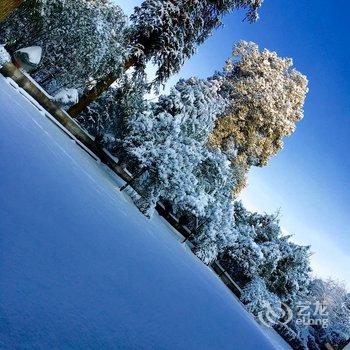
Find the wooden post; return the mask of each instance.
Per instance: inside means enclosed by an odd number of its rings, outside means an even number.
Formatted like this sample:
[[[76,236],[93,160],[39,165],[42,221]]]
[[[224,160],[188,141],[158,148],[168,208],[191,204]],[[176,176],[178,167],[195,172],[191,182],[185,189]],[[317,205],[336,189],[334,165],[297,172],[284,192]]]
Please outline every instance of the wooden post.
[[[22,0],[1,0],[0,3],[0,22],[4,21],[10,14],[13,11],[18,7],[19,7],[22,2]]]
[[[222,269],[224,270],[218,275],[218,277],[222,277],[222,274],[223,276],[226,272],[226,269]]]
[[[200,224],[199,225],[198,219],[196,216],[196,228],[195,230],[191,232],[191,234],[186,237],[181,243],[185,243],[188,239],[198,232],[201,227],[206,224],[209,220],[209,218],[205,220]]]
[[[132,177],[130,181],[126,182],[120,189],[120,191],[123,191],[125,189],[134,182],[134,181],[145,173],[147,169],[147,167],[145,167],[143,168]]]

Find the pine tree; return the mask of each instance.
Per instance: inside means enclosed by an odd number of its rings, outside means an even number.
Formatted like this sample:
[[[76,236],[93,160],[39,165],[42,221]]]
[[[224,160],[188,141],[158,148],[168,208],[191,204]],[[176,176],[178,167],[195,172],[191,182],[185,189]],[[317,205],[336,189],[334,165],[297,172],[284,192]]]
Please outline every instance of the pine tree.
[[[125,71],[131,67],[143,68],[149,60],[158,66],[156,83],[164,82],[172,74],[178,72],[185,60],[194,54],[197,46],[205,41],[220,24],[223,16],[233,10],[241,8],[248,9],[247,19],[252,22],[258,18],[257,11],[262,4],[262,0],[174,0],[145,0],[140,7],[136,7],[134,13],[131,17],[132,25],[130,32],[130,54],[124,65]],[[76,116],[103,93],[118,79],[118,74],[111,72],[99,80],[95,87],[82,97],[78,103],[68,110],[71,116]]]
[[[233,228],[236,233],[236,239],[232,245],[227,247],[219,259],[232,277],[242,287],[256,277],[262,278],[268,290],[279,297],[281,301],[293,305],[299,300],[307,295],[310,278],[310,274],[309,247],[300,246],[290,241],[290,236],[283,236],[279,224],[277,215],[260,214],[247,211],[240,202],[235,202],[234,207],[234,213]]]
[[[5,46],[8,52],[12,54],[18,49],[28,46],[34,45],[40,41],[40,38],[43,34],[43,18],[41,15],[41,10],[42,4],[41,0],[24,0],[16,10],[11,13],[3,22],[0,22],[0,40]]]
[[[258,18],[257,11],[263,1],[257,0],[245,0],[241,1],[231,0],[220,1],[206,0],[201,1],[193,0],[168,0],[164,1],[154,0],[145,0],[140,7],[136,7],[134,13],[131,17],[133,24],[131,42],[133,48],[138,59],[138,64],[143,64],[148,61],[152,61],[158,68],[156,75],[158,82],[163,82],[171,75],[179,71],[185,60],[189,58],[196,51],[196,47],[201,44],[209,37],[213,30],[221,25],[222,16],[235,9],[242,8],[248,8],[247,18],[252,22]]]
[[[136,115],[138,115],[146,109],[148,105],[144,98],[146,91],[146,85],[142,76],[138,77],[125,75],[119,83],[119,85],[112,88],[105,94],[91,104],[77,119],[80,125],[87,130],[89,134],[93,136],[100,144],[116,157],[122,158],[124,153],[122,149],[123,141],[128,134],[128,122]]]
[[[215,261],[218,256],[222,256],[226,250],[234,245],[237,239],[237,232],[234,226],[234,208],[232,190],[235,186],[237,182],[234,171],[235,169],[231,167],[230,172],[231,172],[226,178],[226,182],[222,187],[218,188],[215,194],[214,199],[212,204],[206,208],[205,216],[201,218],[203,223],[199,229],[195,229],[195,235],[192,240],[194,244],[193,252],[206,264],[208,265]]]
[[[318,343],[323,344],[327,342],[333,345],[342,346],[350,337],[350,315],[349,294],[344,285],[331,279],[325,281],[318,279],[316,279],[311,282],[309,301],[313,308],[316,308],[317,303],[326,306],[325,312],[323,315],[316,312],[316,318],[318,317],[321,321],[324,320],[326,327],[314,327],[317,333]],[[314,310],[311,311],[315,314]]]
[[[311,271],[309,258],[310,254],[310,247],[306,246],[300,246],[289,241],[289,237],[281,236],[279,240],[280,259],[274,272],[267,275],[265,275],[269,289],[280,297],[282,301],[291,305],[295,303],[296,300],[298,300],[306,295],[308,291],[308,286],[310,279],[310,273]]]
[[[139,163],[148,168],[153,170],[153,178],[158,180],[154,182],[161,188],[159,194],[172,202],[175,210],[180,211],[186,211],[197,216],[203,216],[208,205],[213,202],[214,193],[221,184],[225,183],[225,176],[230,175],[230,165],[220,151],[211,152],[205,145],[209,134],[214,126],[216,116],[224,110],[224,100],[217,93],[217,82],[201,80],[193,78],[186,81],[181,81],[176,85],[168,96],[161,96],[157,103],[152,103],[147,111],[135,115],[130,121],[129,125],[130,131],[124,142],[125,147],[130,154],[138,159]],[[217,173],[217,181],[212,184],[210,177]]]
[[[41,64],[34,74],[34,78],[50,93],[54,93],[63,88],[77,88],[81,93],[94,80],[98,80],[107,72],[121,73],[124,59],[124,37],[123,32],[126,23],[126,19],[120,8],[108,0],[98,2],[91,0],[68,0],[64,1],[56,0],[49,1],[41,0],[28,0],[4,22],[0,26],[1,31],[0,38],[12,52],[22,47],[36,45],[43,47],[43,55]]]
[[[267,50],[259,51],[257,44],[242,41],[235,46],[233,52],[233,60],[227,61],[226,70],[222,75],[226,83],[225,90],[227,97],[231,99],[230,109],[218,119],[215,129],[210,138],[210,144],[221,149],[229,155],[232,148],[237,151],[234,160],[249,167],[266,165],[269,158],[277,153],[283,146],[283,138],[293,133],[295,129],[295,125],[303,116],[303,107],[305,96],[307,92],[307,78],[292,68],[292,60],[279,58],[276,53]]]
[[[245,305],[248,311],[255,316],[259,316],[261,314],[269,317],[264,317],[263,320],[265,324],[269,324],[272,326],[278,321],[281,316],[281,303],[279,297],[269,291],[263,279],[256,277],[243,288],[241,299]]]

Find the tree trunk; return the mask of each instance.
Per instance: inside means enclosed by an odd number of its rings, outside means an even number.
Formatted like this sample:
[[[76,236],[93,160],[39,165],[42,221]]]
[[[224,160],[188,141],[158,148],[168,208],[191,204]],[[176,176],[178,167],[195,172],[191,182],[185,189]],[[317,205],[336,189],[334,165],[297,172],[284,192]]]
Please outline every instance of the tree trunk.
[[[117,75],[113,73],[109,73],[109,74],[99,81],[94,87],[81,97],[77,103],[68,109],[68,113],[71,117],[75,118],[89,105],[99,97],[106,91],[107,91],[112,84],[118,79]],[[131,57],[124,65],[124,70],[126,71],[137,63],[137,59],[135,57]]]
[[[22,0],[0,0],[0,22],[4,21],[10,14],[10,13],[18,7],[19,7],[22,2]]]

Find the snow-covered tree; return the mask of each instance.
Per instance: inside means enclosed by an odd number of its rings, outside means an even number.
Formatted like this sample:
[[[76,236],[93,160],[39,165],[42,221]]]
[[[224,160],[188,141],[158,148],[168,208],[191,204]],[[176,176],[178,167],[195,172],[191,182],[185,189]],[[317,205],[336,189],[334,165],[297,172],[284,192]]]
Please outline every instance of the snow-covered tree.
[[[138,199],[137,204],[146,215],[150,215],[157,200],[161,199],[171,202],[173,210],[179,215],[185,214],[200,222],[199,227],[193,227],[196,234],[194,238],[196,242],[196,253],[205,263],[210,263],[225,246],[232,244],[233,231],[231,221],[233,217],[232,189],[235,185],[235,171],[225,155],[219,150],[207,147],[208,136],[214,127],[216,117],[226,108],[225,100],[219,95],[220,85],[220,80],[211,79],[207,80],[192,78],[188,80],[182,80],[174,87],[169,95],[161,96],[156,103],[151,103],[149,107],[145,112],[136,114],[129,122],[129,132],[124,142],[124,146],[132,157],[136,158],[141,166],[147,169],[141,178],[136,181],[136,185],[141,189],[142,198]]]
[[[307,294],[311,271],[309,258],[310,254],[310,247],[306,246],[301,246],[289,241],[285,236],[280,238],[278,242],[280,254],[280,258],[274,271],[269,274],[267,269],[264,276],[268,286],[271,291],[279,296],[282,301],[291,305]]]
[[[220,24],[223,16],[233,10],[242,8],[248,10],[247,19],[252,22],[258,18],[257,12],[263,0],[144,0],[140,7],[136,7],[131,19],[132,23],[129,35],[129,42],[130,50],[128,58],[124,64],[125,70],[135,67],[143,68],[147,62],[151,61],[158,67],[156,82],[160,83],[165,81],[172,74],[178,72],[186,59],[193,55],[197,46],[205,41]],[[69,111],[72,116],[76,116],[82,111],[93,101],[106,91],[118,78],[118,74],[111,72],[98,82],[95,87],[81,98],[78,104],[74,105]]]
[[[210,144],[230,154],[232,148],[237,152],[233,161],[237,161],[237,155],[241,164],[249,166],[261,166],[266,164],[269,158],[277,153],[283,146],[283,138],[293,133],[295,129],[295,125],[303,116],[303,107],[305,96],[307,92],[307,78],[292,68],[292,60],[278,57],[276,53],[266,50],[260,51],[256,44],[242,41],[233,48],[233,59],[227,62],[226,69],[222,75],[226,83],[224,91],[231,101],[230,108],[217,121],[215,129],[210,138]]]
[[[245,225],[235,222],[235,226],[237,233],[237,237],[233,245],[226,249],[225,254],[221,257],[221,261],[224,266],[229,272],[232,278],[241,285],[243,285],[251,280],[260,274],[260,271],[265,260],[261,247],[254,241],[255,235],[254,228],[253,226]]]
[[[204,209],[212,200],[212,194],[215,190],[200,182],[199,178],[211,175],[206,171],[215,171],[218,175],[225,176],[229,173],[229,163],[225,160],[220,151],[211,152],[204,146],[207,138],[214,125],[215,118],[224,108],[223,101],[217,93],[214,81],[205,81],[193,78],[189,80],[179,82],[168,96],[162,96],[157,103],[151,104],[148,111],[138,114],[131,118],[129,123],[130,131],[125,143],[128,152],[136,157],[140,163],[156,172],[157,184],[172,203],[174,207],[182,209],[199,216],[204,214]]]
[[[237,179],[235,175],[235,169],[231,167],[231,172],[227,179],[226,183],[221,187],[216,190],[213,202],[206,209],[205,216],[201,218],[202,222],[200,229],[194,228],[195,235],[193,239],[194,246],[193,251],[204,263],[209,264],[216,260],[218,256],[222,255],[228,247],[233,246],[237,238],[237,232],[233,225],[234,219],[233,215],[234,211],[232,188],[234,188],[237,182]]]
[[[128,135],[128,122],[135,116],[140,114],[146,109],[148,105],[144,98],[146,91],[146,86],[142,77],[137,78],[126,75],[118,82],[120,83],[109,90],[109,91],[91,104],[77,119],[79,123],[100,143],[114,155],[118,157],[122,157],[124,153],[122,148],[123,140]]]
[[[254,21],[258,18],[257,11],[263,1],[259,0],[226,0],[222,1],[204,0],[200,1],[194,0],[145,0],[140,7],[136,7],[131,19],[133,24],[132,29],[131,44],[134,50],[133,54],[139,58],[139,63],[143,63],[150,60],[158,67],[157,74],[157,80],[162,82],[174,73],[178,72],[185,60],[189,58],[195,52],[198,45],[201,44],[209,37],[213,30],[221,25],[222,16],[235,9],[242,8],[248,9],[247,17],[250,21]]]
[[[3,65],[9,62],[11,62],[11,58],[9,54],[4,47],[5,46],[0,45],[0,69],[1,69]]]
[[[281,316],[281,303],[279,298],[268,290],[266,285],[263,279],[256,277],[243,288],[242,293],[241,299],[244,304],[249,312],[256,316],[261,316],[257,318],[267,324],[272,326],[278,321]]]
[[[6,48],[12,55],[15,50],[23,47],[31,45],[36,39],[42,35],[43,19],[40,12],[41,6],[41,2],[36,0],[24,0],[20,6],[7,17],[4,21],[0,22],[0,42],[6,44]]]
[[[233,245],[226,248],[224,254],[220,255],[219,260],[227,270],[234,280],[242,287],[253,279],[258,276],[263,279],[268,290],[279,297],[284,302],[292,305],[298,300],[307,294],[310,277],[309,247],[300,246],[291,242],[289,236],[283,236],[279,224],[277,215],[273,215],[252,213],[245,209],[241,202],[236,202],[234,208],[234,218],[233,223],[237,237]]]
[[[344,285],[336,281],[330,279],[325,281],[318,279],[316,279],[311,282],[309,301],[312,306],[312,313],[314,318],[324,319],[326,327],[315,327],[318,337],[318,341],[321,343],[328,343],[339,346],[344,344],[350,337],[350,315],[349,294]],[[323,314],[318,312],[317,305],[326,305],[325,311]]]
[[[277,331],[294,347],[307,350],[317,350],[324,349],[327,342],[335,348],[343,348],[350,336],[350,315],[349,294],[343,284],[330,279],[329,280],[313,279],[308,286],[308,294],[302,298],[299,299],[293,311],[294,316],[291,322],[287,325],[277,327]]]
[[[97,2],[93,0],[54,0],[50,1],[42,0],[26,0],[5,22],[0,24],[0,40],[6,43],[12,52],[17,49],[26,46],[37,45],[43,47],[43,58],[40,66],[34,74],[34,78],[42,84],[52,94],[63,88],[77,88],[81,91],[94,85],[94,80],[98,80],[103,75],[111,71],[121,73],[123,64],[125,47],[124,38],[124,32],[126,19],[119,7],[109,0],[105,0]]]

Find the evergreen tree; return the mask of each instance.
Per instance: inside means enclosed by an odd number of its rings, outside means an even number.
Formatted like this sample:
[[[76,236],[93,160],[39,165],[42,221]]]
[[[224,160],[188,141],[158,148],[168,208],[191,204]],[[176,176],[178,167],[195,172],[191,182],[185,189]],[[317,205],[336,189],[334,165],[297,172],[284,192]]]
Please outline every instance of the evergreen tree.
[[[209,264],[216,260],[218,256],[222,255],[228,247],[233,246],[237,238],[237,232],[233,224],[233,216],[234,210],[232,188],[234,188],[237,182],[237,179],[235,175],[235,169],[231,167],[231,173],[224,185],[216,191],[213,203],[206,208],[205,216],[200,219],[204,222],[199,229],[195,229],[196,234],[193,238],[194,247],[193,251],[205,264]]]
[[[0,22],[0,40],[5,46],[9,53],[12,54],[18,49],[28,46],[34,45],[41,41],[39,39],[43,34],[43,22],[44,18],[41,16],[42,0],[24,0],[19,7],[8,16],[4,22]]]
[[[91,104],[77,119],[80,125],[88,131],[95,139],[99,143],[115,156],[122,158],[125,152],[123,152],[123,140],[128,134],[128,122],[135,116],[142,113],[146,109],[148,105],[144,98],[146,91],[146,86],[143,77],[132,77],[125,75],[120,82],[119,85],[112,88],[105,94]]]
[[[268,290],[279,297],[281,301],[293,305],[299,300],[307,295],[310,276],[309,247],[299,246],[289,241],[290,237],[282,235],[278,220],[278,216],[265,214],[252,213],[246,210],[240,202],[236,202],[234,206],[234,218],[233,223],[237,238],[232,246],[227,247],[219,259],[232,277],[242,287],[256,277],[260,277],[264,282]]]
[[[306,295],[308,291],[308,286],[310,279],[310,273],[311,271],[309,258],[310,254],[310,247],[306,246],[300,246],[289,241],[289,237],[284,236],[279,238],[279,242],[280,258],[275,270],[271,273],[265,275],[269,289],[280,297],[283,302],[293,305],[298,300]]]
[[[87,0],[68,0],[64,1],[58,0],[47,1],[43,0],[28,0],[4,22],[0,24],[0,40],[6,43],[11,52],[25,46],[37,45],[43,47],[43,56],[41,64],[34,74],[34,78],[42,84],[52,94],[63,88],[76,88],[82,91],[91,85],[103,75],[111,71],[121,74],[124,57],[124,29],[126,20],[120,8],[108,0],[99,1]]]
[[[143,64],[148,61],[152,61],[158,68],[156,75],[159,82],[163,82],[171,75],[179,71],[185,60],[192,56],[196,50],[197,46],[201,44],[209,37],[213,30],[221,25],[222,16],[230,12],[235,9],[244,8],[248,8],[247,19],[252,22],[258,18],[257,10],[261,6],[262,0],[224,0],[226,1],[206,0],[201,1],[193,0],[168,0],[164,1],[156,0],[145,0],[140,7],[136,7],[131,19],[133,23],[131,41],[134,53],[138,58],[138,64]]]
[[[312,281],[310,288],[309,303],[313,307],[312,312],[313,317],[321,321],[319,324],[325,325],[325,327],[316,326],[312,327],[316,330],[317,335],[317,339],[320,344],[323,344],[327,342],[333,345],[342,346],[350,337],[350,315],[349,294],[344,285],[336,281],[330,279],[325,281],[318,279]],[[316,305],[326,305],[325,311],[323,314],[315,311]]]
[[[268,290],[266,285],[263,279],[256,277],[243,288],[241,299],[244,304],[249,312],[256,316],[260,314],[264,315],[263,321],[267,324],[273,326],[275,321],[278,321],[281,316],[281,303],[279,298]],[[269,317],[264,317],[267,315]]]
[[[151,61],[158,66],[156,82],[160,83],[165,81],[172,74],[178,72],[185,60],[193,55],[197,46],[205,41],[220,24],[223,16],[233,10],[241,8],[248,9],[247,17],[249,21],[254,21],[258,18],[257,11],[263,0],[145,0],[140,7],[136,7],[134,13],[131,17],[132,21],[132,27],[130,31],[130,54],[124,65],[125,71],[131,67],[144,67],[146,62]],[[103,93],[118,79],[118,74],[111,72],[99,81],[93,89],[83,96],[79,102],[68,111],[72,117],[76,116]]]
[[[257,44],[242,41],[235,46],[233,52],[233,60],[227,61],[226,70],[222,75],[226,84],[224,90],[227,98],[231,100],[229,110],[218,119],[215,129],[210,138],[211,145],[220,148],[229,155],[234,148],[235,152],[233,160],[248,167],[265,165],[270,157],[276,154],[283,146],[283,138],[293,133],[295,129],[295,123],[302,118],[304,101],[307,90],[307,78],[292,68],[292,60],[279,58],[276,53],[267,50],[259,51]]]
[[[217,92],[216,81],[206,81],[193,78],[189,80],[179,82],[168,96],[161,96],[158,102],[151,104],[148,111],[138,114],[131,118],[129,123],[130,131],[124,143],[129,153],[138,159],[139,163],[151,170],[154,181],[154,186],[159,186],[159,195],[171,201],[175,210],[183,210],[198,216],[203,216],[208,205],[213,202],[215,192],[225,181],[225,177],[230,176],[230,165],[220,151],[214,150],[213,152],[205,147],[208,136],[214,126],[215,118],[224,109],[224,102]],[[208,177],[217,174],[218,180],[213,184]]]

